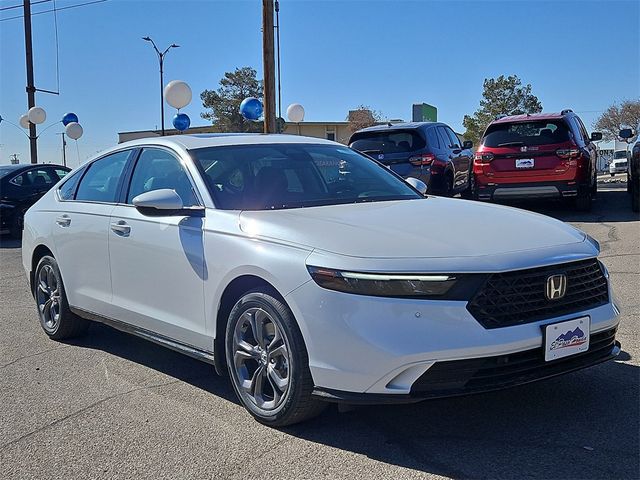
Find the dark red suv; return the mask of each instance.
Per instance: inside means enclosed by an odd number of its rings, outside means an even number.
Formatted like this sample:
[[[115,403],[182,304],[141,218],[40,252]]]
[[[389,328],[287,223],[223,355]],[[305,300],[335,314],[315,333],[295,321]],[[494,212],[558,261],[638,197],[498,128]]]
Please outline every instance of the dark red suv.
[[[474,196],[480,200],[501,200],[535,198],[572,198],[579,210],[588,210],[597,191],[597,150],[594,141],[602,140],[602,134],[594,132],[589,136],[580,118],[569,109],[558,113],[548,113],[508,116],[497,119],[487,127],[474,158],[473,172],[475,181]]]

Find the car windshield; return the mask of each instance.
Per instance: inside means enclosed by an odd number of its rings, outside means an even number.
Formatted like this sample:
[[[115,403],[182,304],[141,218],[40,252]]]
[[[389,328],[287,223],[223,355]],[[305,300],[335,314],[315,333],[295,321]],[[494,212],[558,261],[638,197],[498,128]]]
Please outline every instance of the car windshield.
[[[614,154],[614,159],[627,159],[627,155],[626,151],[616,151]]]
[[[564,121],[543,120],[545,121],[518,122],[516,123],[499,123],[489,126],[482,141],[483,145],[487,147],[509,147],[554,144],[570,141],[568,128]]]
[[[201,171],[217,207],[226,210],[259,210],[293,208],[352,203],[386,201],[424,198],[399,178],[382,166],[347,147],[328,145],[300,144],[262,144],[250,145],[211,147],[191,150],[191,155]]]
[[[416,131],[408,130],[393,130],[391,131],[379,131],[361,132],[357,133],[352,136],[350,146],[358,151],[368,153],[381,153],[388,154],[413,152],[425,148],[425,141]]]

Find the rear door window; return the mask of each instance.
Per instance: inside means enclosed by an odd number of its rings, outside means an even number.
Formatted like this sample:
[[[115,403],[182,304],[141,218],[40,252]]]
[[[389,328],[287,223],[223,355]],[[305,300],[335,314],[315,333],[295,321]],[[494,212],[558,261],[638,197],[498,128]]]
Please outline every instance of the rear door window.
[[[431,128],[430,128],[426,130],[427,137],[427,141],[430,148],[433,149],[440,150],[441,148],[440,140],[435,127]]]
[[[125,166],[131,152],[130,150],[124,150],[107,156],[95,161],[89,166],[87,171],[81,180],[77,190],[75,200],[82,201],[112,203],[116,203],[118,195],[118,189]]]
[[[86,168],[85,166],[79,170],[75,171],[58,189],[59,195],[62,200],[73,200],[79,182]]]
[[[425,141],[419,133],[413,130],[391,130],[389,131],[377,131],[356,133],[352,138],[350,146],[359,151],[365,153],[382,153],[387,154],[406,153],[424,149],[426,145]]]
[[[460,149],[461,147],[460,141],[457,135],[449,128],[445,128],[451,142],[451,147],[456,149]]]
[[[499,123],[491,125],[487,130],[483,139],[483,145],[487,147],[507,147],[539,145],[563,143],[569,141],[569,128],[563,120],[544,120],[537,121],[510,123]]]
[[[441,145],[442,145],[444,149],[450,149],[451,147],[451,140],[448,135],[444,127],[440,126],[437,129],[438,135],[440,139]]]

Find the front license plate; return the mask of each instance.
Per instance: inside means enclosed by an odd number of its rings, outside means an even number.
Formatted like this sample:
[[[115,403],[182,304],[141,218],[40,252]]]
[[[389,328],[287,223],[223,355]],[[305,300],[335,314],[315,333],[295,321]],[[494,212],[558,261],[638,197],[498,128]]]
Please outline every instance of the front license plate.
[[[521,169],[534,168],[535,163],[533,158],[529,159],[516,159],[515,162],[515,167]]]
[[[589,347],[590,331],[590,318],[588,316],[553,324],[544,326],[545,361],[550,361],[587,351]]]

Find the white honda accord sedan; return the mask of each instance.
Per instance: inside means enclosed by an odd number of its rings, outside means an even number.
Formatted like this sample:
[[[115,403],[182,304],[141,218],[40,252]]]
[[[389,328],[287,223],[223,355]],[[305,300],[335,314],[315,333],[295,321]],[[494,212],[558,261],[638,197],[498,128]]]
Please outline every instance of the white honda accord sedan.
[[[537,214],[501,206],[422,195],[420,182],[407,182],[377,162],[342,145],[320,139],[278,135],[185,135],[134,141],[118,145],[76,169],[26,212],[23,239],[23,261],[45,333],[55,341],[84,333],[92,320],[104,323],[213,364],[218,374],[228,373],[239,400],[257,420],[275,427],[295,423],[319,413],[326,402],[367,403],[405,402],[498,389],[558,375],[609,360],[621,351],[615,336],[619,315],[596,241],[565,223]]]

